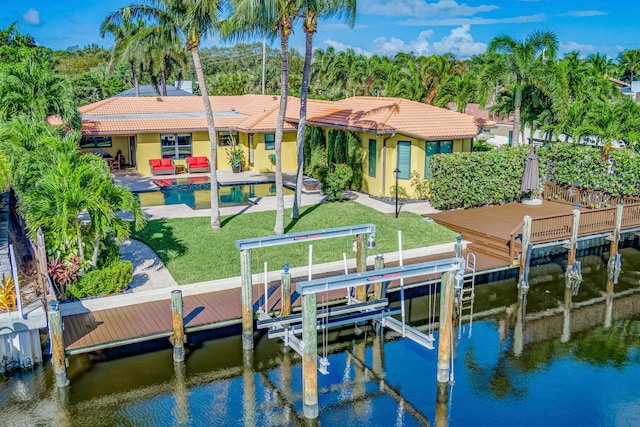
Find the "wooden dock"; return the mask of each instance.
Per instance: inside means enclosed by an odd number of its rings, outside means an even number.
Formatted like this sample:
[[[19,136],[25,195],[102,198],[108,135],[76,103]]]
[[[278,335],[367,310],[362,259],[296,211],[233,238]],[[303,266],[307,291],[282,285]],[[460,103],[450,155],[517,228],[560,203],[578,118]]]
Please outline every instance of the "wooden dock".
[[[177,288],[167,288],[165,300],[147,302],[120,307],[63,316],[65,352],[70,355],[84,353],[172,336],[172,319],[170,305],[170,293]],[[241,323],[241,291],[239,287],[231,289],[183,297],[185,330],[187,334],[197,331],[220,328]],[[476,261],[476,271],[491,271],[510,268],[501,259],[481,254]],[[271,281],[268,286],[268,310],[279,310],[281,306],[280,281]],[[264,305],[264,284],[253,284],[254,312]],[[318,296],[318,304],[337,302],[345,297],[344,291],[333,291]],[[404,264],[424,262],[453,257],[453,252],[407,259]],[[300,306],[301,298],[295,291],[295,282],[308,279],[304,277],[292,277],[292,305],[294,309]],[[421,277],[405,282],[405,287],[410,288],[433,278]],[[313,278],[343,274],[343,270],[331,273],[317,274]],[[400,284],[396,282],[391,282],[389,288],[392,292]],[[398,262],[388,262],[386,266],[395,266]],[[466,252],[474,249],[470,246]]]

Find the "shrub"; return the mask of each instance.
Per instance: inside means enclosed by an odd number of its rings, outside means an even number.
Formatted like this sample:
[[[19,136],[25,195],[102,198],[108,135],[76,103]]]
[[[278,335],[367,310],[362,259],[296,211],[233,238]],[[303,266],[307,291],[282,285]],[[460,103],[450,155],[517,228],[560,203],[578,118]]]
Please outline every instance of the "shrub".
[[[398,192],[398,199],[404,202],[408,199],[408,194],[405,187],[399,184],[397,188]],[[390,188],[390,192],[391,196],[395,198],[396,191],[396,187],[397,186],[393,185]]]
[[[68,287],[67,292],[69,296],[76,298],[81,298],[91,296],[108,295],[112,293],[118,292],[127,287],[131,281],[133,267],[131,261],[117,261],[101,269],[88,272],[79,280]]]
[[[350,188],[355,191],[360,191],[362,187],[363,170],[362,151],[359,140],[355,134],[350,131],[347,135],[347,164],[352,170],[353,174]]]
[[[330,201],[338,200],[342,200],[345,189],[349,188],[351,177],[352,179],[352,170],[347,164],[334,164],[332,168],[328,172],[324,178],[322,181],[321,179],[323,191],[327,194]]]
[[[415,198],[420,199],[429,199],[429,187],[430,183],[429,180],[423,180],[420,176],[419,172],[413,170],[410,174],[410,184],[414,191]]]

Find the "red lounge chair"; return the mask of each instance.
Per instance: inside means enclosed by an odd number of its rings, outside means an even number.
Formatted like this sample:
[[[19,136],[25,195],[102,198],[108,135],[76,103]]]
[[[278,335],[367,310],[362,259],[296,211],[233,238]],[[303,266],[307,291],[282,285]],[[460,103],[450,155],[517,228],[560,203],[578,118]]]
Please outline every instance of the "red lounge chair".
[[[176,170],[175,165],[172,159],[166,158],[161,159],[153,159],[149,160],[150,167],[151,169],[152,175],[174,175]]]
[[[210,172],[210,167],[208,159],[204,156],[198,156],[196,157],[186,157],[186,161],[187,171],[189,173]]]

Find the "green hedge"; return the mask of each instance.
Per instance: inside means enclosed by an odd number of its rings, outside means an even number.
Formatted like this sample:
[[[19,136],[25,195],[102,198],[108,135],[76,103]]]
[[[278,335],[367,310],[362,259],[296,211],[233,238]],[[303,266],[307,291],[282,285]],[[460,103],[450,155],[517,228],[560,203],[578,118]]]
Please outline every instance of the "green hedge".
[[[433,206],[438,209],[466,208],[486,205],[507,203],[521,199],[520,189],[526,157],[529,151],[528,146],[514,148],[504,147],[493,151],[468,153],[456,153],[432,156],[430,160],[430,200]],[[640,195],[640,156],[635,151],[624,149],[615,149],[607,156],[603,156],[601,148],[562,142],[557,142],[538,149],[541,190],[544,182],[549,181],[561,184],[576,184],[586,189],[603,190],[615,195]]]
[[[519,193],[524,167],[524,163],[529,148],[521,147],[516,149],[506,148],[486,152],[458,153],[435,155],[430,158],[430,201],[435,208],[440,209],[467,208],[491,204],[499,204],[519,199]]]
[[[117,261],[101,269],[89,271],[76,282],[67,288],[67,295],[74,298],[82,298],[92,296],[107,295],[118,292],[127,287],[131,281],[132,277],[132,263],[129,261]]]

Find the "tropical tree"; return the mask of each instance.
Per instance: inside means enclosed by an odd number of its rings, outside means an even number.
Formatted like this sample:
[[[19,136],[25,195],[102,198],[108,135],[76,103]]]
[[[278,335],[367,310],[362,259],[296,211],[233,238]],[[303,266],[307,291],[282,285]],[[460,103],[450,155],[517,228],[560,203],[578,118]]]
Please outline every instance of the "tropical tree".
[[[140,65],[143,60],[145,52],[138,50],[127,48],[133,37],[146,27],[145,23],[140,19],[133,20],[133,19],[124,20],[120,23],[108,20],[107,17],[100,23],[100,34],[103,38],[107,33],[111,33],[115,38],[115,45],[112,51],[110,68],[112,68],[114,62],[125,63],[129,66],[132,74],[134,88],[136,97],[140,97],[139,73]]]
[[[277,34],[280,38],[281,73],[280,80],[280,102],[275,135],[275,142],[276,170],[275,174],[276,194],[276,219],[274,229],[274,234],[284,234],[284,200],[282,174],[282,141],[289,91],[289,38],[292,32],[294,21],[300,8],[295,0],[236,0],[231,2],[233,11],[232,17],[226,22],[225,31],[228,37],[233,38],[268,34],[272,36]]]
[[[79,116],[73,98],[72,88],[67,78],[53,71],[50,64],[32,60],[27,60],[6,68],[0,74],[0,120],[5,121],[22,114],[33,117],[36,121],[45,121],[49,115],[58,115],[68,123],[75,126],[79,126]]]
[[[343,14],[351,27],[355,22],[356,4],[356,0],[335,0],[331,1],[319,0],[306,0],[302,2],[303,27],[305,34],[305,54],[300,95],[300,109],[296,143],[297,151],[297,163],[296,188],[291,218],[294,219],[299,219],[299,209],[301,202],[301,193],[303,181],[304,165],[304,158],[303,145],[306,126],[306,116],[307,104],[313,47],[313,35],[317,29],[318,19]]]
[[[553,61],[558,47],[558,41],[556,35],[551,32],[534,32],[523,40],[518,41],[506,35],[496,37],[489,43],[488,52],[495,52],[504,54],[505,63],[508,71],[515,81],[514,106],[514,123],[513,127],[514,145],[519,145],[522,95],[523,85],[538,83],[548,77],[542,67],[546,61]]]
[[[457,111],[463,113],[468,103],[473,102],[476,98],[477,81],[474,74],[470,73],[452,75],[446,78],[437,92],[433,101],[434,105],[444,108],[450,103],[455,103],[457,106]]]
[[[619,59],[620,64],[624,67],[625,71],[628,71],[630,76],[629,79],[631,84],[633,83],[634,79],[635,72],[640,68],[640,50],[636,49],[631,49],[620,52]]]
[[[109,25],[123,26],[125,22],[139,17],[152,21],[172,37],[176,39],[181,38],[186,44],[187,49],[191,51],[195,70],[202,99],[206,117],[211,148],[210,154],[211,170],[211,227],[216,229],[221,227],[218,196],[217,163],[217,137],[212,109],[207,89],[200,59],[199,48],[202,38],[219,29],[219,22],[218,18],[222,7],[222,0],[158,0],[149,5],[132,5],[117,10],[106,17],[104,22]]]

